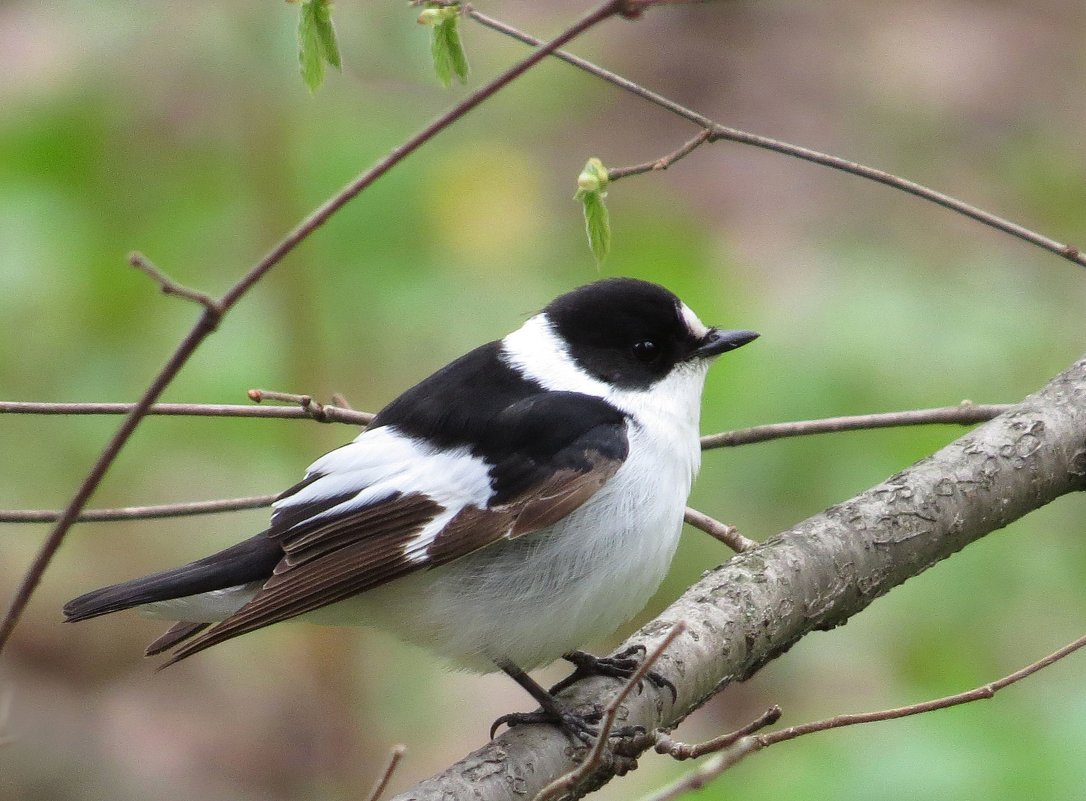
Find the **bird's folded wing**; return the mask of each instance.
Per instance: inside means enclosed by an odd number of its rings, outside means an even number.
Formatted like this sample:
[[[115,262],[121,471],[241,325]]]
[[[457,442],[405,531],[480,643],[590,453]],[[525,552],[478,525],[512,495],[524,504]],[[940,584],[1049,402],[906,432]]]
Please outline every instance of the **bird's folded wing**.
[[[388,427],[369,430],[352,443],[316,462],[306,479],[280,496],[267,536],[279,541],[285,554],[258,594],[230,617],[186,643],[173,654],[171,663],[240,634],[341,601],[414,571],[439,566],[504,538],[523,536],[558,521],[583,504],[613,476],[627,456],[626,418],[597,399],[572,393],[551,393],[516,403],[491,422],[482,449],[485,458],[464,447],[435,451]]]

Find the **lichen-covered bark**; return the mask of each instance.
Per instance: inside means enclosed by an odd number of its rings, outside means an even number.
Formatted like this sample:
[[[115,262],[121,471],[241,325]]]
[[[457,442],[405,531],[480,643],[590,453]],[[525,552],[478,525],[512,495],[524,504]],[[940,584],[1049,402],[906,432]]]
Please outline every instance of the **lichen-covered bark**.
[[[632,694],[624,710],[624,723],[653,728],[675,724],[730,682],[746,678],[811,631],[836,627],[880,596],[972,542],[1064,494],[1086,488],[1086,359],[1082,359],[1018,406],[876,486],[805,521],[711,571],[622,646],[643,643],[650,648],[680,619],[688,626],[655,667],[678,687],[677,700],[647,684],[643,693]],[[564,734],[550,726],[520,726],[506,732],[449,769],[397,797],[394,801],[451,801],[455,799],[507,801],[531,799],[544,785],[573,768],[577,754]],[[563,694],[568,703],[604,703],[616,686],[614,680],[593,679],[577,683]],[[606,782],[612,774],[604,768],[582,792]]]

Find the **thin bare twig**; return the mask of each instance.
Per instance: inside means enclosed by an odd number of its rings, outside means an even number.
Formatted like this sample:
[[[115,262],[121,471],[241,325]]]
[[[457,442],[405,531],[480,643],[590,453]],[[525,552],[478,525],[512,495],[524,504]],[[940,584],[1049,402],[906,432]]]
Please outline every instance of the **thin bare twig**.
[[[671,738],[668,733],[661,731],[655,735],[654,750],[658,753],[669,756],[679,761],[698,758],[706,754],[717,752],[734,745],[741,739],[755,733],[780,719],[783,710],[777,705],[773,705],[755,719],[737,730],[698,744],[688,744]]]
[[[704,450],[758,443],[783,438],[844,431],[929,424],[951,424],[968,425],[986,421],[1006,411],[1011,406],[1004,404],[974,404],[967,401],[956,406],[942,407],[769,424],[703,436],[700,442]],[[338,403],[321,407],[323,418],[315,418],[312,412],[296,406],[261,406],[218,404],[192,404],[166,403],[153,405],[147,410],[146,415],[206,416],[297,419],[304,418],[317,419],[323,422],[341,422],[353,425],[365,425],[372,421],[374,414],[349,409]],[[128,414],[136,405],[129,403],[71,403],[0,401],[0,413],[55,415],[110,414]],[[301,399],[309,396],[278,393],[283,396]]]
[[[672,740],[665,732],[657,732],[655,750],[659,753],[671,756],[678,760],[696,758],[708,753],[715,753],[714,757],[679,779],[647,797],[644,801],[670,801],[685,793],[699,789],[747,755],[756,746],[750,735],[779,719],[781,711],[779,706],[773,706],[753,721],[735,731],[701,744],[691,745]],[[730,749],[724,753],[717,753],[726,749]]]
[[[721,125],[701,114],[629,80],[570,53],[560,50],[553,53],[555,57],[677,115],[710,132],[709,141],[725,140],[769,150],[887,185],[961,214],[985,225],[1013,236],[1086,268],[1086,256],[1075,246],[1060,242],[948,195],[890,173],[817,151]],[[542,41],[505,23],[467,7],[465,13],[477,22],[526,44],[538,47]]]
[[[708,534],[737,553],[749,550],[756,547],[759,543],[742,535],[736,528],[715,519],[710,516],[691,507],[686,507],[684,514],[684,521],[690,525]],[[0,521],[4,520],[0,515]]]
[[[308,395],[300,395],[289,393],[256,389],[250,389],[247,394],[252,401],[259,404],[265,399],[284,401],[297,404],[306,415],[320,422],[355,422],[364,420],[364,424],[368,424],[375,415],[352,410],[347,406],[335,402],[335,395],[332,404],[321,404]]]
[[[321,406],[323,416],[318,418],[309,410],[296,406],[259,406],[240,404],[203,404],[162,403],[153,405],[146,411],[146,416],[183,416],[232,417],[278,419],[314,419],[320,422],[339,422],[354,425],[367,425],[375,415],[350,409],[338,404]],[[75,415],[121,415],[129,413],[134,407],[134,403],[65,403],[0,401],[0,414]]]
[[[271,269],[342,207],[413,152],[567,42],[609,17],[627,12],[623,0],[609,0],[590,12],[553,39],[457,104],[393,150],[375,165],[361,174],[303,220],[237,281],[218,301],[204,306],[202,315],[158,373],[107,444],[87,474],[26,572],[0,624],[0,653],[4,648],[22,613],[68,531],[150,406],[155,402],[203,341],[218,325],[224,315]]]
[[[130,265],[146,274],[158,284],[162,293],[183,298],[200,305],[212,313],[220,316],[224,311],[216,300],[204,292],[186,287],[176,282],[164,273],[140,252],[131,252],[127,258]]]
[[[728,735],[694,746],[678,743],[678,752],[703,754],[722,746],[724,750],[712,761],[651,796],[644,801],[670,801],[685,793],[699,788],[749,755],[773,745],[813,733],[849,726],[895,719],[924,713],[985,699],[990,699],[999,691],[1049,666],[1086,646],[1086,635],[1023,668],[999,679],[967,691],[907,706],[866,713],[840,715],[763,734],[753,734],[735,739]],[[657,739],[667,747],[667,737]],[[672,753],[667,749],[661,753]]]
[[[649,172],[666,170],[674,163],[685,157],[702,144],[710,140],[712,133],[711,129],[703,129],[699,134],[675,151],[656,160],[628,167],[608,168],[607,173],[608,181],[613,182],[628,177]]]
[[[645,801],[672,801],[684,794],[701,788],[743,759],[756,748],[756,741],[752,738],[748,737],[740,740],[734,747],[715,755],[691,772],[642,800]]]
[[[366,801],[377,801],[384,792],[391,778],[403,756],[406,751],[406,745],[402,744],[397,744],[391,749],[388,761],[384,770],[369,793],[366,797]]]
[[[979,700],[990,699],[999,691],[1049,666],[1086,646],[1086,635],[1023,668],[999,679],[967,691],[948,696],[911,705],[874,712],[835,716],[831,718],[800,725],[757,736],[761,748],[808,734],[848,726],[894,719],[951,707]]]
[[[678,621],[652,650],[647,653],[641,663],[606,707],[600,722],[599,735],[583,762],[574,769],[545,786],[532,801],[549,801],[575,788],[600,766],[609,747],[608,741],[614,726],[620,706],[634,689],[641,683],[672,642],[685,631],[686,626],[683,621]]]
[[[112,522],[142,519],[155,519],[220,513],[269,507],[279,495],[262,495],[257,496],[217,500],[101,509],[90,509],[82,511],[77,518],[77,522]],[[56,521],[63,514],[63,510],[0,510],[0,523],[43,523]]]
[[[987,421],[1008,410],[1012,406],[1005,404],[978,405],[966,401],[956,406],[838,417],[813,420],[769,424],[704,436],[701,440],[702,450],[724,447],[732,447],[790,437],[855,430],[930,424],[953,424],[968,425]]]

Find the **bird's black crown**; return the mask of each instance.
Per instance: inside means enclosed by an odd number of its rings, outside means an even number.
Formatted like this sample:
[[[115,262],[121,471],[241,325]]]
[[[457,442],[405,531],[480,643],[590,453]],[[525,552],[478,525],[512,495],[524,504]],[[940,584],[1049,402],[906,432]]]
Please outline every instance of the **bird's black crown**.
[[[641,388],[650,386],[667,375],[679,363],[686,360],[700,342],[683,317],[681,301],[673,293],[653,283],[629,278],[612,278],[586,285],[556,298],[543,310],[556,331],[568,344],[570,353],[582,368],[602,380],[623,388]]]

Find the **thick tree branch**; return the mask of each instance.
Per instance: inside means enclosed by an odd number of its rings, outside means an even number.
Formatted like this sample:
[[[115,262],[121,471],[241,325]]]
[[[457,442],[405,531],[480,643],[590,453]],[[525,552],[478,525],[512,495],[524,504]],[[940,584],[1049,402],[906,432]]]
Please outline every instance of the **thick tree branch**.
[[[726,685],[747,678],[811,631],[833,629],[896,586],[976,540],[1067,493],[1086,489],[1086,359],[1082,359],[1020,404],[886,481],[801,523],[710,572],[660,615],[623,644],[623,649],[640,643],[651,650],[678,620],[688,627],[653,668],[677,685],[678,699],[650,687],[626,700],[624,723],[647,728],[672,727]],[[529,797],[574,767],[574,753],[562,732],[547,726],[517,726],[438,775],[397,797],[397,801],[427,801],[452,797],[509,801]],[[595,678],[577,683],[563,693],[567,703],[601,703],[617,688],[614,680]],[[611,778],[603,768],[577,791],[588,792]]]

